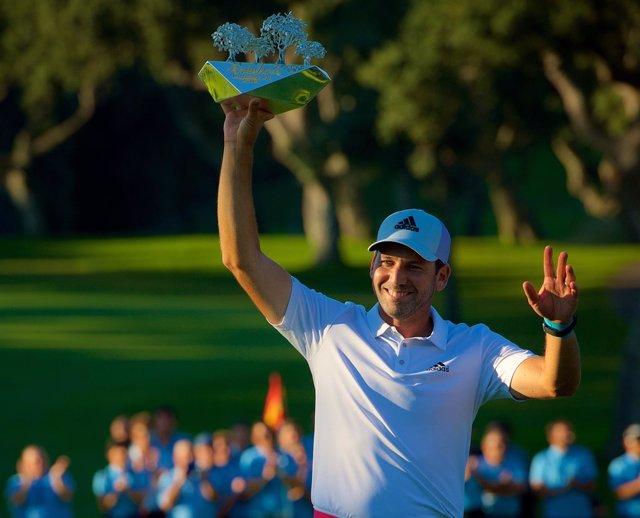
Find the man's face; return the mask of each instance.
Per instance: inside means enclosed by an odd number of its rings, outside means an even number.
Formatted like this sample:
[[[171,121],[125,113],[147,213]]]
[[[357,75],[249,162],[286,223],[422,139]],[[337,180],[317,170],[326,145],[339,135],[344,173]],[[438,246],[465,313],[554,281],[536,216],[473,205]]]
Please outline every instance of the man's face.
[[[437,274],[435,263],[427,261],[407,247],[397,244],[385,244],[379,248],[371,264],[371,273],[373,288],[382,311],[394,322],[400,322],[421,314],[428,318],[428,311],[435,291],[441,291],[446,285],[450,270],[446,264]]]

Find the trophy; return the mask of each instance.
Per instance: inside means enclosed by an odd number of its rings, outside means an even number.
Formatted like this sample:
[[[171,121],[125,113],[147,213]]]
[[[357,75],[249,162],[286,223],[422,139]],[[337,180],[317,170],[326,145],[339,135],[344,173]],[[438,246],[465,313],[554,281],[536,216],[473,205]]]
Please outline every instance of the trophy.
[[[320,68],[310,63],[311,59],[324,57],[326,52],[323,46],[318,42],[307,40],[306,23],[289,14],[275,14],[264,20],[260,32],[260,36],[256,36],[246,28],[234,23],[226,23],[219,27],[212,35],[214,46],[229,53],[227,61],[207,61],[198,74],[216,103],[241,95],[246,94],[266,100],[272,112],[276,114],[304,106],[314,98],[319,91],[332,80],[327,73]],[[303,64],[286,64],[285,59],[285,50],[295,45],[295,54],[302,56]],[[255,57],[255,62],[244,62],[236,61],[236,55],[252,53]],[[277,63],[261,62],[265,57],[277,54]]]

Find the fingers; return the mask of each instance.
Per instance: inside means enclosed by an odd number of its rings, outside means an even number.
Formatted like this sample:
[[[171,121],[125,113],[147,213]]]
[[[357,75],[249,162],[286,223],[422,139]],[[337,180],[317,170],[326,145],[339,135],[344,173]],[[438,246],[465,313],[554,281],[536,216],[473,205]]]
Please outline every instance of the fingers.
[[[544,250],[544,275],[545,279],[553,278],[558,289],[568,285],[572,282],[575,282],[575,276],[572,267],[567,264],[568,257],[568,253],[564,251],[559,254],[558,259],[557,267],[554,268],[553,248],[549,245],[547,245]]]
[[[545,278],[554,278],[554,270],[553,251],[552,246],[548,245],[544,247],[543,258],[543,272]]]
[[[556,273],[556,278],[560,286],[564,286],[566,281],[566,270],[568,254],[565,252],[561,252],[558,258],[558,261]]]
[[[252,117],[256,117],[263,122],[269,120],[274,117],[267,102],[263,100],[257,98],[253,98],[249,103],[248,108],[248,114]]]
[[[236,115],[242,117],[249,115],[253,117],[256,117],[264,122],[271,119],[274,115],[269,105],[268,101],[246,95],[239,95],[221,102],[221,106],[225,115]]]
[[[579,292],[579,288],[576,282],[576,278],[575,273],[571,265],[566,265],[566,280],[565,282],[570,291],[573,296],[577,297]]]

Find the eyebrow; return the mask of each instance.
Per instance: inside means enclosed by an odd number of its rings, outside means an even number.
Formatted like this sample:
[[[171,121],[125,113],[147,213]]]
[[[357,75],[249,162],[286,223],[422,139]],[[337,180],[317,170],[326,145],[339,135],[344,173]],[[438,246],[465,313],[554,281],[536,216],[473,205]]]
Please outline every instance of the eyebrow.
[[[409,264],[423,264],[427,261],[420,257],[414,258],[405,258],[390,254],[386,254],[381,252],[379,256],[380,260],[390,259],[399,260]]]

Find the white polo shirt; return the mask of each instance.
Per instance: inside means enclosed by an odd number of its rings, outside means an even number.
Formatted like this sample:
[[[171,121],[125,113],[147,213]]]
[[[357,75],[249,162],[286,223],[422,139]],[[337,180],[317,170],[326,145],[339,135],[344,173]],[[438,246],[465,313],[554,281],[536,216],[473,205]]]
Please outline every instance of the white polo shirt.
[[[291,297],[283,321],[274,326],[307,360],[313,377],[316,393],[314,458],[312,478],[312,501],[317,510],[342,518],[401,518],[461,517],[463,512],[464,471],[469,451],[472,423],[480,405],[493,398],[510,397],[509,386],[516,367],[533,353],[523,350],[483,325],[470,326],[444,321],[433,308],[434,329],[430,337],[405,339],[379,316],[377,305],[367,312],[364,307],[349,302],[342,303],[308,288],[293,278]]]

